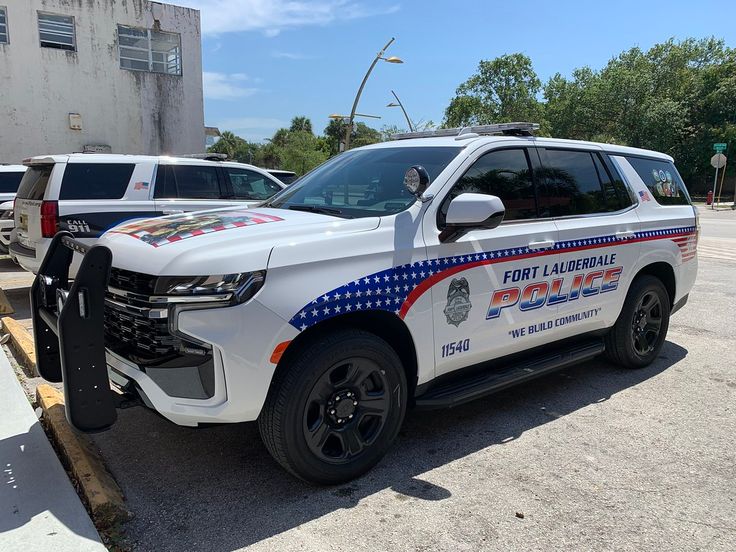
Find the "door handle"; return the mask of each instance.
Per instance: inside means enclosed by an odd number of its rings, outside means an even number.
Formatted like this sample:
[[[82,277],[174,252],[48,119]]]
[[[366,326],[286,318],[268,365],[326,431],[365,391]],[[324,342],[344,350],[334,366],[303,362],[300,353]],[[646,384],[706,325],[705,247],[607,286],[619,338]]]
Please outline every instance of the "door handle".
[[[527,247],[532,250],[536,250],[547,249],[554,247],[556,241],[552,240],[544,240],[540,241],[530,242]]]
[[[634,231],[618,231],[620,232],[616,232],[615,237],[620,240],[623,240],[630,239],[636,236]]]
[[[179,209],[165,209],[162,211],[164,215],[180,214],[184,213],[184,211]]]

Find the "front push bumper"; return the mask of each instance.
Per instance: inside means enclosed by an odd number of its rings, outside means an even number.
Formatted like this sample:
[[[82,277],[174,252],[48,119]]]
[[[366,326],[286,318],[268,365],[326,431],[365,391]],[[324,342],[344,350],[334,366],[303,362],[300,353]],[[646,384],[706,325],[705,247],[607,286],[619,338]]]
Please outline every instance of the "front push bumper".
[[[211,396],[194,392],[184,384],[195,380],[191,366],[155,371],[150,366],[145,368],[107,348],[105,332],[105,309],[112,258],[110,249],[102,245],[88,245],[73,239],[69,233],[62,233],[53,238],[31,289],[31,301],[38,374],[50,382],[63,382],[67,418],[74,427],[85,432],[103,431],[116,422],[116,408],[131,405],[130,398],[136,399],[177,425],[195,427],[202,424],[256,421],[267,395],[276,366],[270,355],[279,345],[294,339],[298,332],[282,318],[254,298],[246,303],[224,308],[207,307],[169,311],[169,317],[175,312],[178,330],[183,335],[212,346],[214,367]],[[69,283],[70,266],[74,269],[81,255],[74,261],[75,253],[84,255],[73,282]],[[124,395],[111,390],[111,384]]]
[[[63,382],[67,420],[78,430],[90,432],[105,430],[117,420],[116,401],[110,386],[105,353],[104,316],[105,295],[111,267],[112,253],[107,247],[99,245],[88,246],[73,239],[69,232],[61,232],[54,237],[31,288],[31,306],[35,349],[37,354],[37,370],[40,376],[51,382]],[[73,282],[69,286],[69,269],[75,252],[85,254]]]

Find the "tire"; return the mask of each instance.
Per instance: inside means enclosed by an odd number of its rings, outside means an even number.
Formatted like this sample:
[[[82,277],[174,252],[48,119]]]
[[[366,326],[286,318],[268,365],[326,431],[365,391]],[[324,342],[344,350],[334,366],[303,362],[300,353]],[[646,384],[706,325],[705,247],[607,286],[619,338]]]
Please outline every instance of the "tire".
[[[646,367],[657,358],[667,334],[671,309],[669,296],[661,280],[651,275],[641,275],[634,280],[627,294],[623,308],[615,324],[605,337],[605,355],[612,362],[623,367],[633,369]]]
[[[344,330],[321,336],[287,360],[287,364],[278,367],[258,421],[261,437],[268,451],[281,466],[294,475],[311,483],[322,485],[335,485],[354,479],[371,469],[384,455],[397,436],[405,415],[407,400],[407,385],[404,369],[396,352],[381,338],[361,330]]]

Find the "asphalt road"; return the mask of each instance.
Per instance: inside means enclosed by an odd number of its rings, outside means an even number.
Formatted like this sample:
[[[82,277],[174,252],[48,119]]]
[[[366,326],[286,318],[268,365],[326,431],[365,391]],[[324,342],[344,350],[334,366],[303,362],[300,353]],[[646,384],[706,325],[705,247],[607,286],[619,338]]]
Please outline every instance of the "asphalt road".
[[[228,551],[244,548],[285,551],[396,550],[736,550],[736,405],[735,329],[736,212],[703,213],[699,278],[687,306],[673,317],[668,338],[659,360],[645,370],[625,371],[596,360],[450,411],[410,412],[397,444],[376,469],[351,484],[334,488],[315,488],[287,476],[266,453],[253,423],[194,430],[179,427],[140,407],[121,411],[115,427],[93,437],[126,495],[135,517],[125,528],[129,546],[135,550],[191,550]]]

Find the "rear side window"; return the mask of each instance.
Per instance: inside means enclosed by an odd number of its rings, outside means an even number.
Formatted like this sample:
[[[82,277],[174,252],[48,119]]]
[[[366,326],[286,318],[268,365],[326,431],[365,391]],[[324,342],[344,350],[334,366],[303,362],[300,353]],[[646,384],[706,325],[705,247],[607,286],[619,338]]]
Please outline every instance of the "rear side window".
[[[20,183],[24,175],[24,172],[0,172],[0,193],[16,193],[18,189]]]
[[[440,211],[441,221],[445,216],[451,200],[463,193],[477,193],[497,196],[503,201],[506,210],[504,220],[513,220],[532,219],[536,217],[536,206],[535,193],[530,166],[525,149],[507,149],[489,152],[478,159],[452,188]]]
[[[22,199],[41,200],[43,199],[47,185],[53,169],[54,165],[31,166],[25,173],[18,188],[17,197]]]
[[[160,165],[158,169],[154,194],[154,198],[205,199],[221,199],[223,195],[220,186],[216,167],[203,166],[169,165]]]
[[[82,200],[119,199],[124,196],[136,164],[92,163],[71,163],[66,166],[61,185],[59,200]]]
[[[645,184],[656,201],[662,205],[686,205],[690,203],[686,187],[673,163],[668,161],[634,157],[625,157]]]
[[[540,217],[560,217],[618,211],[627,206],[625,197],[621,196],[614,181],[608,173],[596,152],[544,149],[540,151],[544,167],[541,172],[544,184],[540,187]]]
[[[238,199],[253,200],[266,200],[282,189],[282,188],[262,175],[251,170],[232,168],[224,168],[229,180],[233,193],[234,198]]]

